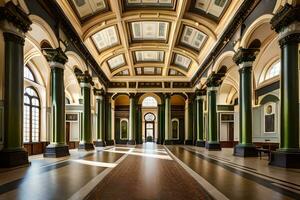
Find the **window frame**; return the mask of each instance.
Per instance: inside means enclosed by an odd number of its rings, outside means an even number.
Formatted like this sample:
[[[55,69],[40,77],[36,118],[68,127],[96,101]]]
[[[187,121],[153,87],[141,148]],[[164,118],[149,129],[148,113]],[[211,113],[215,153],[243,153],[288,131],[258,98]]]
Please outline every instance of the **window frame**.
[[[28,87],[26,87],[24,91],[23,97],[28,97],[30,101],[30,104],[24,102],[23,105],[23,107],[28,106],[29,108],[29,141],[27,141],[25,142],[24,137],[24,133],[22,139],[23,143],[39,143],[40,142],[41,128],[41,103],[39,95],[37,91],[34,87],[30,86]],[[32,118],[33,108],[37,108],[38,110],[38,140],[33,142],[33,129],[32,131],[33,123]],[[37,96],[31,96],[30,94],[26,93],[26,89],[28,88],[31,89],[35,92]],[[39,103],[39,106],[33,105],[32,102],[33,99],[37,99]],[[23,132],[24,130],[24,115],[23,113]]]

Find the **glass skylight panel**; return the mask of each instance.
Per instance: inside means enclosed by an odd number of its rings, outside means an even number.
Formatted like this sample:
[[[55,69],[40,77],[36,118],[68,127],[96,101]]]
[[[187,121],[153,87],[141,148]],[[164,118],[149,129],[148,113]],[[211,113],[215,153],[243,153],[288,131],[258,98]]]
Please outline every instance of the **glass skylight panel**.
[[[116,29],[115,26],[111,26],[111,27],[106,28],[98,32],[92,36],[92,40],[93,40],[96,46],[99,51],[104,49],[107,48],[115,46],[119,44],[119,42]]]
[[[196,0],[195,7],[197,9],[201,10],[206,13],[210,14],[216,17],[220,17],[224,9],[227,4],[228,0]]]
[[[175,54],[174,64],[182,67],[187,70],[189,67],[191,63],[191,59],[182,55],[178,54]]]
[[[114,76],[128,76],[129,74],[129,70],[127,69],[119,72]]]
[[[123,54],[121,54],[119,55],[114,57],[108,60],[108,64],[110,68],[111,70],[112,68],[112,70],[124,65],[125,65],[125,60]]]
[[[137,63],[138,62],[163,62],[164,60],[164,51],[136,51],[135,53]]]
[[[132,22],[131,25],[133,36],[133,40],[166,40],[167,38],[169,23],[167,22],[147,21],[143,21],[139,22]]]
[[[136,71],[137,75],[141,75],[142,73],[142,69],[140,68],[136,68]]]
[[[107,7],[105,0],[72,0],[75,7],[78,13],[81,18],[91,15],[92,15],[98,12],[106,9]]]
[[[130,5],[156,5],[160,6],[169,5],[173,3],[172,0],[127,0],[127,4]]]
[[[155,70],[155,68],[151,67],[144,67],[144,74],[148,75],[152,74],[150,75],[154,74]]]
[[[194,28],[189,26],[185,26],[184,29],[181,39],[181,41],[182,43],[187,45],[197,50],[199,50],[203,43],[206,38],[206,35],[200,31]]]

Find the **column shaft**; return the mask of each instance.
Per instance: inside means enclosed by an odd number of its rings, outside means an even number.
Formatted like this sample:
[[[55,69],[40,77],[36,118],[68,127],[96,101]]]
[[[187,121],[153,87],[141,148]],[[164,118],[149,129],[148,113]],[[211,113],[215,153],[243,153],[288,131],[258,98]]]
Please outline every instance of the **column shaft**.
[[[217,119],[216,94],[217,91],[215,90],[211,90],[209,91],[208,92],[208,133],[209,139],[208,137],[209,142],[216,142],[218,141],[217,128]]]
[[[96,94],[97,92],[97,90],[93,90],[95,91],[96,99],[97,117],[97,122],[96,137],[95,146],[100,147],[101,147],[105,146],[104,135],[103,137],[104,129],[103,125],[104,119],[104,113],[103,96],[101,95]]]
[[[281,137],[281,141],[280,146],[281,150],[299,149],[299,88],[299,82],[298,78],[299,74],[298,67],[298,54],[299,56],[298,47],[298,43],[294,42],[290,42],[283,45],[281,45],[281,100],[281,121],[280,119],[281,127],[280,131]]]
[[[198,96],[197,101],[197,137],[196,146],[204,147],[205,146],[204,135],[204,124],[203,107],[203,100],[202,98]]]
[[[128,144],[133,145],[137,144],[136,143],[135,138],[135,102],[134,95],[130,95],[129,100],[130,105],[129,106],[129,139]]]
[[[247,145],[252,145],[252,66],[242,66],[244,67],[239,70],[240,76],[240,95],[239,100],[240,100],[239,105],[240,111],[239,109],[240,120],[239,118],[240,122],[239,132],[240,136],[239,141],[240,139],[240,144]]]
[[[170,96],[168,95],[166,95],[165,100],[165,118],[164,122],[165,120],[164,126],[165,124],[165,144],[168,143],[169,138],[171,129],[171,107]]]

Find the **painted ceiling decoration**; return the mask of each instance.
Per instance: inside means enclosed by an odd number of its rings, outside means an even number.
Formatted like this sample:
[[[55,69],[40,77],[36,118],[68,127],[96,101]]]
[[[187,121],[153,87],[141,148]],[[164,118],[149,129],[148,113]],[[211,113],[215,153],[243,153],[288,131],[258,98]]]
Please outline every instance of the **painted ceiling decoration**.
[[[228,21],[231,21],[233,16],[227,13],[238,9],[242,1],[234,0],[66,0],[57,0],[58,4],[67,17],[89,53],[98,65],[93,64],[105,75],[109,82],[119,81],[130,82],[145,82],[153,80],[152,76],[157,76],[158,80],[163,83],[176,81],[181,82],[193,82],[198,73],[206,59],[221,36],[223,30]]]

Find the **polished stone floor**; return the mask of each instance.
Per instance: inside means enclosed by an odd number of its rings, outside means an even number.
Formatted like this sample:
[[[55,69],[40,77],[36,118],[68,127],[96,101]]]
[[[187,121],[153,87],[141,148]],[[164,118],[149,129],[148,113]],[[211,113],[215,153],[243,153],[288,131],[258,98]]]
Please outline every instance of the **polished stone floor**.
[[[232,156],[232,149],[224,149],[220,152],[208,151],[202,148],[190,146],[162,146],[151,143],[136,146],[121,146],[101,148],[91,152],[82,152],[75,150],[71,150],[71,156],[58,159],[44,158],[40,155],[30,157],[31,162],[30,166],[7,170],[0,169],[0,199],[29,199],[33,200],[46,199],[169,199],[175,200],[180,199],[256,199],[300,199],[300,170],[292,169],[285,169],[268,166],[267,157],[259,158],[241,158]]]

